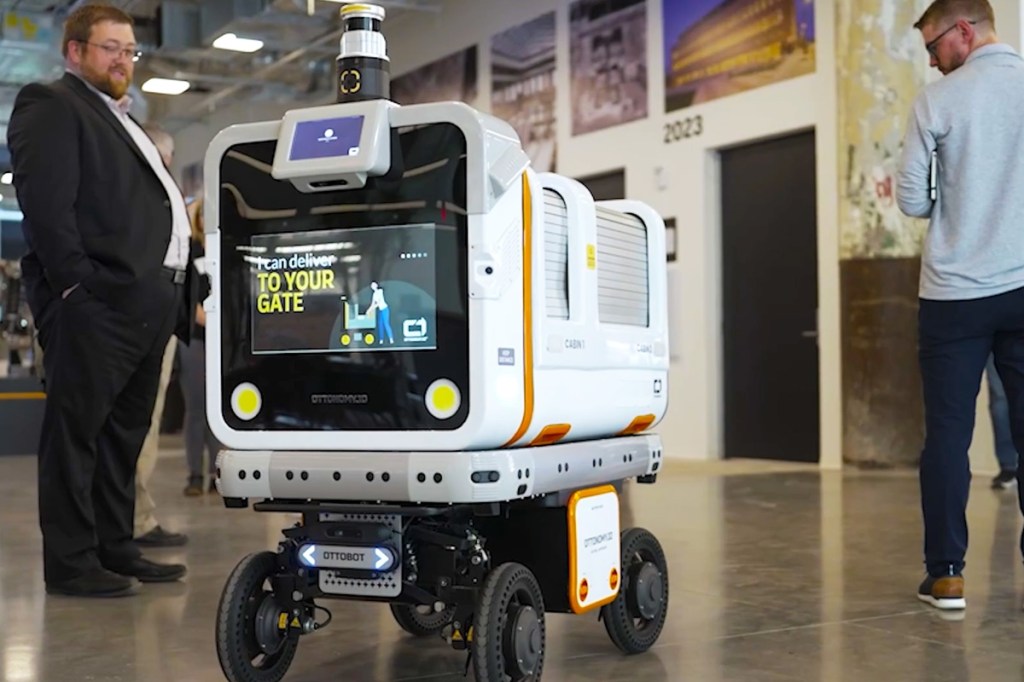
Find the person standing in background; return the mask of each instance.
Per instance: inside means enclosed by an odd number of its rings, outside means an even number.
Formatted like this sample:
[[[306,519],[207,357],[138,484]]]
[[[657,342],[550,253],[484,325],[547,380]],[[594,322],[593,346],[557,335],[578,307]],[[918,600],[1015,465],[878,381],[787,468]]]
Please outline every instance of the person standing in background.
[[[995,366],[994,357],[990,354],[986,368],[986,375],[988,383],[989,409],[993,432],[995,454],[1000,470],[992,482],[992,488],[999,490],[1011,489],[1017,485],[1018,454],[1014,445],[1011,431],[1009,409],[1004,387]]]
[[[185,405],[185,420],[184,429],[186,457],[189,474],[188,480],[183,492],[187,496],[202,496],[204,489],[204,471],[209,477],[208,490],[212,493],[216,491],[214,471],[220,445],[210,429],[206,413],[205,314],[202,304],[198,303],[195,308],[196,326],[191,341],[181,349],[181,379]],[[192,251],[194,255],[195,274],[198,278],[198,300],[203,302],[210,292],[210,284],[205,257],[205,241],[203,215],[203,202],[200,198],[192,206]],[[206,461],[204,466],[204,451]]]
[[[155,547],[181,546],[187,543],[187,535],[169,532],[162,527],[155,516],[156,504],[149,489],[149,482],[157,463],[159,448],[160,429],[165,401],[178,345],[176,337],[172,335],[168,341],[162,357],[159,385],[149,430],[140,452],[136,474],[136,500],[134,520],[134,538],[136,543],[142,546]],[[166,168],[170,169],[173,160],[174,148],[174,138],[157,124],[147,123],[142,128],[154,143]]]

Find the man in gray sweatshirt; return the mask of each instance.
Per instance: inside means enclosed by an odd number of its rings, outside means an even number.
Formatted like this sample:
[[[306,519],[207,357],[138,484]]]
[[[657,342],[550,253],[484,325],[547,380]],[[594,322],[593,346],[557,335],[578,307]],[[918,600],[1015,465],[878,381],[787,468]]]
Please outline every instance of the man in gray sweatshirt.
[[[946,76],[924,88],[913,102],[900,163],[896,198],[903,213],[930,219],[922,254],[919,320],[919,360],[923,383],[926,435],[920,465],[925,561],[928,575],[917,591],[920,599],[942,609],[965,608],[963,571],[968,535],[965,513],[971,476],[968,457],[982,372],[991,351],[1007,392],[1013,438],[1018,450],[1024,453],[1024,60],[1010,46],[998,42],[992,8],[987,0],[935,0],[917,23],[932,65]],[[1024,486],[1017,486],[1024,510]]]

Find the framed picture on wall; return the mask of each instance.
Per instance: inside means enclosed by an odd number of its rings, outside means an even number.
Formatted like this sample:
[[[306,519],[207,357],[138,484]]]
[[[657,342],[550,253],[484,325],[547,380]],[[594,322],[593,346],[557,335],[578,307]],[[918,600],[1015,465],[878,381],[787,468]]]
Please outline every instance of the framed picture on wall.
[[[391,82],[391,95],[393,100],[402,105],[408,105],[431,102],[450,101],[460,101],[475,106],[478,93],[478,54],[476,45],[454,53],[394,78]]]
[[[647,0],[575,0],[570,6],[570,81],[572,108],[572,134],[579,135],[647,117],[648,112],[647,47]]]
[[[663,59],[665,79],[665,113],[815,72],[816,68],[815,17],[815,0],[662,0]]]
[[[493,36],[491,44],[491,78],[492,86],[491,113],[497,117],[508,122],[518,133],[524,149],[531,159],[534,170],[540,172],[555,171],[557,162],[556,117],[556,21],[554,11]]]
[[[672,262],[676,260],[677,246],[676,218],[672,217],[664,220],[665,228],[666,252],[667,262]]]

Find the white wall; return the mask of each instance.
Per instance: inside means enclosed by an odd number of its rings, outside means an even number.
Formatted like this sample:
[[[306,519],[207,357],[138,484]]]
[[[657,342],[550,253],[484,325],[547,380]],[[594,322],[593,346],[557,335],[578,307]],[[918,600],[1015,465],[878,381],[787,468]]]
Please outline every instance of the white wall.
[[[649,117],[645,120],[572,138],[568,78],[569,48],[568,3],[557,0],[519,0],[500,4],[475,0],[449,0],[442,15],[388,27],[389,48],[395,76],[475,43],[480,45],[480,107],[490,101],[490,35],[555,9],[558,14],[558,173],[576,177],[626,167],[627,197],[648,202],[666,216],[676,216],[679,244],[678,260],[670,265],[671,301],[679,323],[675,330],[681,337],[672,342],[683,354],[672,370],[669,414],[658,430],[665,437],[668,456],[690,459],[720,458],[723,438],[721,426],[721,338],[717,148],[812,127],[817,129],[822,447],[822,466],[839,467],[841,462],[841,394],[837,212],[838,164],[836,146],[834,16],[831,2],[818,0],[816,9],[817,73],[665,115],[662,55],[661,1],[648,2],[649,72]],[[700,137],[666,146],[663,141],[663,123],[700,113],[706,132]],[[660,189],[655,177],[662,168],[666,184]]]
[[[995,13],[997,30],[1000,40],[1020,50],[1022,21],[1024,21],[1024,5],[1018,0],[990,0]]]
[[[626,167],[627,197],[648,202],[665,216],[676,216],[679,243],[678,260],[670,266],[670,294],[678,337],[672,343],[682,353],[672,370],[669,414],[658,430],[665,439],[667,456],[696,460],[720,458],[722,449],[719,194],[716,149],[813,127],[817,129],[818,253],[819,268],[822,466],[835,469],[841,465],[841,387],[837,213],[838,176],[833,2],[816,1],[817,73],[665,115],[662,58],[661,0],[648,1],[649,70],[649,117],[644,120],[575,138],[571,136],[570,95],[568,84],[568,3],[563,0],[447,0],[443,14],[410,14],[386,25],[393,76],[474,44],[479,45],[480,107],[486,108],[490,99],[490,35],[556,9],[558,32],[558,173],[576,177]],[[177,133],[179,164],[197,160],[216,131],[232,122],[278,117],[284,106],[257,111],[241,106],[215,113],[209,121]],[[702,136],[667,146],[663,141],[663,123],[700,113],[706,130]],[[655,177],[663,172],[664,185],[660,187]]]

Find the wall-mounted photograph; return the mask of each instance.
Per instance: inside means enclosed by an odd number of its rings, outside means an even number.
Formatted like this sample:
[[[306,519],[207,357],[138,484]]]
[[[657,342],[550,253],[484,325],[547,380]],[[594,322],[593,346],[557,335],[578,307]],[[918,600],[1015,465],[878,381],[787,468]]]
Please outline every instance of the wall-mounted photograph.
[[[444,101],[458,101],[473,105],[478,95],[478,51],[475,45],[464,50],[451,54],[396,77],[392,79],[390,91],[393,100],[402,105]]]
[[[555,67],[556,63],[555,38],[555,13],[551,12],[496,35],[492,38],[492,98],[491,113],[513,125],[518,134],[524,149],[531,158],[533,167],[538,172],[554,171],[556,167]]]
[[[580,135],[644,118],[648,115],[647,30],[647,0],[578,0],[570,5],[570,81],[572,108],[572,135]]]
[[[663,0],[663,15],[666,112],[672,111],[772,84],[814,72],[816,62],[814,16],[814,0]]]

